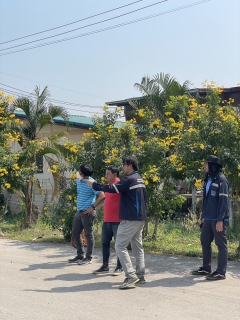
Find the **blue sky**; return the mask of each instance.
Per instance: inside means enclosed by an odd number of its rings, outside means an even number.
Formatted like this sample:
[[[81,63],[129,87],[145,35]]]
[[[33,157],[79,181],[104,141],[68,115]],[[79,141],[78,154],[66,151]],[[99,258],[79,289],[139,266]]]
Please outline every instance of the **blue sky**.
[[[59,100],[88,106],[83,107],[63,104],[71,114],[91,116],[92,112],[99,111],[106,101],[120,100],[141,95],[134,87],[134,83],[141,81],[142,76],[147,75],[151,76],[159,72],[169,73],[182,83],[186,80],[192,81],[194,87],[200,87],[205,78],[209,81],[213,80],[225,87],[235,87],[240,81],[240,0],[211,0],[194,6],[164,14],[157,17],[124,26],[63,42],[30,50],[0,56],[0,83],[25,91],[31,93],[36,85],[44,86],[48,85],[52,98]],[[21,0],[0,0],[0,43],[73,22],[99,13],[129,4],[138,0],[116,0],[112,1],[96,0],[81,1],[77,0],[43,0],[39,1]],[[152,7],[112,20],[37,43],[37,44],[74,36],[172,10],[181,7],[200,2],[196,0],[168,0]],[[85,26],[106,19],[158,2],[157,0],[143,0],[124,8],[59,29],[0,45],[1,50],[9,47]],[[12,49],[0,51],[0,54],[9,52],[34,45],[34,43]],[[0,88],[6,87],[0,84]]]

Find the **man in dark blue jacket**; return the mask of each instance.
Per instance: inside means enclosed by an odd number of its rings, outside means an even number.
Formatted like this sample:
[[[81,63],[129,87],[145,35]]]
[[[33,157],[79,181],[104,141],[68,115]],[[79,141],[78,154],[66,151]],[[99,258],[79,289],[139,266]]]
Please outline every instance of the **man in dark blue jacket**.
[[[229,216],[229,186],[226,178],[221,171],[222,166],[216,156],[210,155],[205,161],[205,166],[206,176],[204,182],[203,196],[202,219],[203,219],[201,235],[201,240],[203,255],[203,266],[197,270],[192,272],[193,275],[206,275],[206,280],[221,280],[225,279],[228,256],[226,226]],[[211,255],[212,257],[211,243],[215,237],[215,242],[218,248],[218,263],[216,271],[211,274]]]
[[[144,253],[142,242],[142,232],[146,219],[147,221],[146,206],[146,188],[143,180],[138,172],[138,160],[134,157],[128,157],[123,160],[123,170],[125,177],[115,184],[111,185],[105,185],[90,181],[87,181],[88,185],[93,187],[94,190],[112,193],[121,193],[119,218],[122,220],[118,228],[115,246],[116,253],[119,258],[126,277],[123,284],[119,286],[119,289],[125,289],[136,283],[144,284],[145,280],[144,276],[145,272]],[[132,251],[136,260],[136,271],[134,270],[127,248],[130,241],[131,243]]]

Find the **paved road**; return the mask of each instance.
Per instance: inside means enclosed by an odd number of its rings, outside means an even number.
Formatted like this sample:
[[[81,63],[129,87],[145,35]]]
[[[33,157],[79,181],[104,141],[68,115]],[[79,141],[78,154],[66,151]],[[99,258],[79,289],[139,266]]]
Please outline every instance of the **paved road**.
[[[1,278],[0,299],[0,320],[24,319],[45,320],[71,319],[90,320],[147,319],[172,319],[176,320],[180,319],[189,320],[199,319],[224,320],[240,319],[240,262],[229,262],[227,280],[213,282],[189,275],[191,270],[201,265],[201,259],[164,255],[146,254],[146,284],[127,290],[118,290],[118,285],[123,282],[124,276],[113,277],[109,274],[101,275],[92,275],[92,271],[101,265],[101,249],[95,249],[93,263],[86,266],[73,265],[66,262],[69,257],[75,256],[75,249],[68,245],[36,243],[26,243],[12,240],[0,239],[0,250],[1,254],[0,265]],[[111,261],[111,270],[115,267],[116,257],[113,251]]]

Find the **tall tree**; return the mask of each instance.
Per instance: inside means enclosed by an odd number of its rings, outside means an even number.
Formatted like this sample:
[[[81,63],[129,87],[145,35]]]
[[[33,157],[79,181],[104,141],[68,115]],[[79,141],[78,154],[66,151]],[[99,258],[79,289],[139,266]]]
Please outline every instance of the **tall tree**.
[[[39,134],[43,132],[43,128],[48,124],[54,125],[54,117],[62,117],[67,123],[68,119],[68,114],[65,108],[52,105],[50,101],[50,94],[47,87],[44,88],[42,92],[40,92],[40,88],[36,86],[33,95],[30,97],[20,97],[15,100],[13,106],[21,109],[24,111],[26,118],[25,123],[22,127],[20,133],[21,135],[19,143],[22,149],[22,155],[18,162],[28,163],[30,167],[34,166],[36,169],[36,160],[42,157],[51,165],[57,162],[60,156],[64,151],[62,140],[65,136],[65,132],[59,132],[55,134],[49,133]],[[34,171],[32,171],[27,180],[23,190],[23,197],[25,202],[26,210],[24,222],[24,226],[32,225],[33,219],[33,188],[37,181],[35,178]],[[59,175],[53,173],[56,189],[58,186]]]

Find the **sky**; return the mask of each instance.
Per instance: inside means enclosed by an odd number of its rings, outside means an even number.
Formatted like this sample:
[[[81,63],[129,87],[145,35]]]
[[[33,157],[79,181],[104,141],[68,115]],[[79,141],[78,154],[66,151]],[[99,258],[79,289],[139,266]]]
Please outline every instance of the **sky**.
[[[51,94],[52,104],[65,106],[70,114],[90,117],[97,111],[100,116],[105,102],[121,100],[142,95],[134,87],[134,83],[140,83],[143,76],[152,76],[161,72],[175,77],[181,84],[188,79],[194,88],[202,87],[203,80],[216,81],[219,86],[235,87],[240,80],[240,0],[212,0],[208,1],[186,0],[170,0],[161,2],[156,0],[116,0],[112,1],[96,0],[83,1],[79,0],[43,0],[39,1],[21,0],[0,0],[0,88],[14,92],[31,93],[37,85],[42,89],[47,85]],[[31,49],[28,48],[70,37],[77,38]],[[22,44],[51,36],[51,38],[23,45]],[[54,37],[52,36],[64,32],[68,33]],[[46,33],[41,31],[56,28]],[[22,38],[15,41],[7,42],[18,38]],[[68,32],[74,29],[79,29],[72,32]],[[26,37],[35,33],[39,34]],[[149,19],[145,17],[155,16]],[[18,47],[6,49],[14,46]]]

